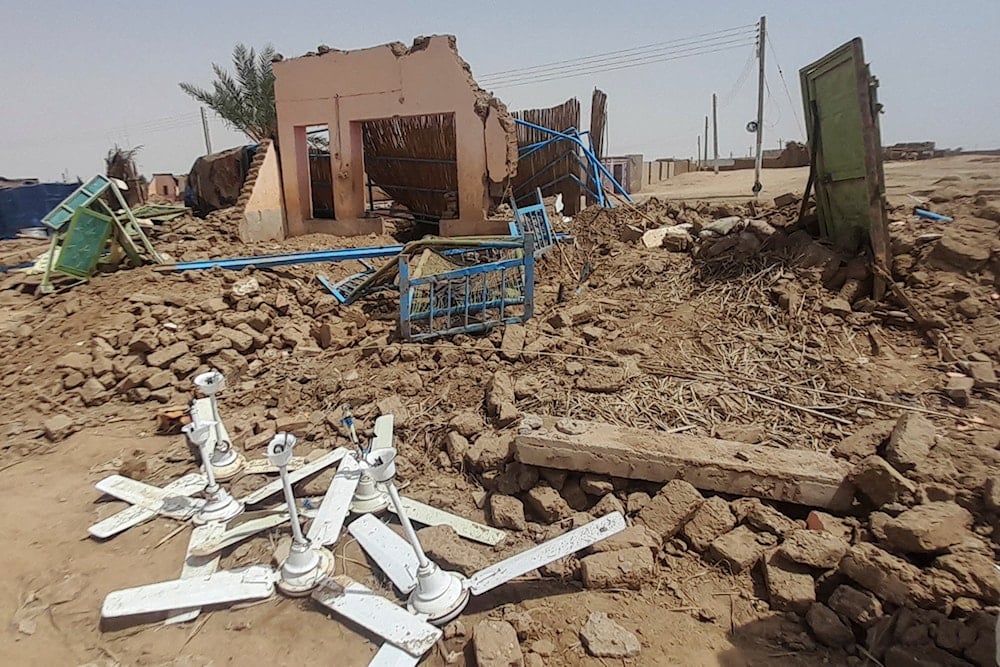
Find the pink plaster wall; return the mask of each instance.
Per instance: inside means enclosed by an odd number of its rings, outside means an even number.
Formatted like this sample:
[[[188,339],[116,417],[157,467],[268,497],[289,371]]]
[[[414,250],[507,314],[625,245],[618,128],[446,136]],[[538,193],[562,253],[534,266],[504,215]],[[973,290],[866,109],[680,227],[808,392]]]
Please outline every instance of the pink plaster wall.
[[[276,106],[288,236],[317,232],[343,233],[352,229],[328,220],[310,220],[309,168],[305,150],[305,126],[327,125],[329,129],[336,222],[356,220],[364,213],[364,184],[361,121],[398,116],[455,113],[460,219],[442,226],[442,233],[460,234],[489,232],[490,226],[484,222],[489,206],[489,182],[502,183],[516,170],[516,143],[512,121],[505,107],[478,87],[454,47],[454,36],[434,36],[415,40],[409,49],[399,42],[350,52],[334,51],[274,63]],[[366,231],[360,225],[356,233]]]

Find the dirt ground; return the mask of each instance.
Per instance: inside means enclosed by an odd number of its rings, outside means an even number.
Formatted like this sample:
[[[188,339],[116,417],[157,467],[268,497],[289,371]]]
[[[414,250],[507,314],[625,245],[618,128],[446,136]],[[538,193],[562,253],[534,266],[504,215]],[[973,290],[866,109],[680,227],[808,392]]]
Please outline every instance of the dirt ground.
[[[915,203],[905,195],[940,194],[948,197],[995,187],[997,164],[994,158],[982,156],[955,156],[927,161],[894,161],[885,163],[886,189],[890,205],[905,206]],[[643,184],[638,201],[650,196],[663,197],[678,200],[711,200],[744,201],[751,195],[754,176],[753,170],[738,170],[718,173],[706,172],[689,173],[655,184]],[[808,178],[809,167],[763,170],[761,198],[773,198],[788,192],[801,193]]]
[[[514,376],[517,410],[663,430],[684,427],[689,434],[830,452],[862,427],[897,419],[901,405],[923,409],[939,435],[926,466],[914,473],[919,484],[940,486],[975,515],[976,532],[993,556],[997,540],[981,498],[983,486],[998,474],[1000,404],[996,390],[977,391],[968,406],[957,406],[941,389],[956,368],[913,325],[895,325],[879,307],[839,317],[824,305],[834,295],[815,270],[803,270],[782,253],[713,262],[617,239],[623,222],[646,224],[622,209],[601,215],[587,210],[571,226],[577,245],[540,262],[535,318],[528,322],[525,351],[513,361],[499,355],[502,333],[401,345],[388,297],[341,309],[314,279],[318,272],[336,280],[357,268],[312,264],[270,271],[164,274],[145,268],[108,274],[64,293],[36,299],[18,277],[0,278],[0,382],[3,386],[0,533],[5,536],[0,579],[0,663],[12,665],[366,665],[377,647],[362,633],[326,616],[311,600],[282,599],[204,613],[193,623],[101,626],[98,612],[108,591],[178,577],[190,529],[160,518],[103,542],[88,538],[86,527],[124,507],[99,495],[93,483],[117,471],[159,485],[197,468],[182,435],[156,433],[156,412],[191,398],[190,376],[208,366],[199,354],[164,387],[128,383],[142,365],[142,340],[151,337],[151,350],[185,341],[195,350],[206,301],[226,297],[232,317],[255,308],[269,314],[268,339],[249,354],[211,357],[229,364],[230,387],[219,397],[224,420],[249,457],[262,457],[266,438],[284,419],[301,418],[302,451],[346,445],[336,407],[349,400],[367,433],[384,399],[395,398],[409,415],[400,426],[401,478],[406,494],[479,521],[490,520],[475,497],[499,486],[498,475],[451,460],[443,444],[458,415],[476,414],[480,439],[494,434],[482,405],[490,376],[501,371]],[[507,619],[517,628],[522,650],[544,665],[760,665],[873,664],[860,649],[827,648],[811,636],[798,615],[773,611],[758,571],[735,573],[672,541],[642,589],[589,590],[575,578],[530,575],[474,600],[445,641],[425,657],[422,666],[473,665],[471,631],[482,618]],[[920,235],[956,233],[1000,256],[998,223],[978,216],[1000,204],[1000,159],[965,156],[885,165],[898,278],[943,321],[959,357],[978,354],[1000,363],[1000,302],[995,281],[982,272],[937,268]],[[223,219],[161,229],[153,241],[177,260],[391,243],[394,238],[328,239],[314,236],[249,247],[236,242]],[[688,174],[643,193],[648,217],[666,216],[671,200],[720,202],[746,201],[753,172]],[[603,611],[642,641],[639,656],[613,659],[589,656],[578,633],[592,611]],[[287,526],[224,552],[223,568],[266,561]],[[337,543],[338,570],[388,592],[352,539]],[[491,560],[519,551],[568,525],[532,523],[496,550],[474,547]],[[764,199],[803,189],[805,169],[766,170]],[[578,378],[591,367],[615,368],[624,381],[609,393],[580,392]],[[585,307],[595,331],[554,328],[549,318],[577,306]],[[952,228],[915,219],[910,194],[957,218]],[[236,280],[258,279],[260,294],[242,305],[229,297]],[[576,298],[560,304],[557,293],[577,288],[576,274],[587,261],[594,271]],[[330,472],[296,486],[304,495],[323,495]],[[263,483],[262,478],[246,476],[232,483],[238,496]],[[66,434],[45,434],[57,414],[70,416]],[[332,326],[334,342],[325,347],[316,342],[320,323]],[[20,260],[29,242],[17,241],[0,255]],[[87,355],[78,384],[70,353]],[[780,506],[791,519],[803,520],[809,508]],[[631,485],[627,491],[656,493],[658,486]],[[868,531],[867,515],[857,516],[860,533]],[[812,411],[785,408],[776,397]],[[771,392],[772,401],[745,393]],[[107,369],[97,368],[107,347]]]

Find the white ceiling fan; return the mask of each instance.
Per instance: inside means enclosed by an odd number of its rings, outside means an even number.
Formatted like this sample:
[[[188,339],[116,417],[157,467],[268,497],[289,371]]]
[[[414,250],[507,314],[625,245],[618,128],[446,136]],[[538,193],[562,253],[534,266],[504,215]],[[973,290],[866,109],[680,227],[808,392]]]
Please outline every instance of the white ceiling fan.
[[[302,535],[287,466],[295,443],[294,435],[277,434],[268,448],[268,458],[279,471],[294,537],[292,549],[278,571],[264,564],[217,572],[192,570],[183,578],[109,593],[102,607],[102,619],[171,612],[176,617],[199,607],[265,599],[273,595],[276,588],[286,595],[299,596],[309,594],[324,607],[385,640],[371,665],[413,665],[443,636],[438,626],[460,615],[471,595],[480,595],[508,581],[586,547],[625,528],[625,520],[616,512],[495,564],[467,578],[457,573],[443,571],[425,556],[394,484],[396,449],[378,446],[362,456],[348,456],[336,479],[359,480],[363,472],[384,487],[409,538],[405,541],[370,513],[354,521],[348,529],[402,593],[410,594],[405,608],[345,576],[330,577],[332,558],[322,545]],[[376,423],[374,444],[392,443],[392,417],[384,416]],[[354,486],[351,493],[328,493],[342,507],[327,508],[326,517],[346,517]],[[328,518],[318,535],[325,536],[332,526]],[[191,551],[200,553],[193,535]],[[211,523],[196,530],[212,531]]]
[[[499,544],[507,535],[504,531],[469,520],[408,498],[400,498],[400,504],[391,502],[387,489],[374,478],[364,458],[373,448],[392,448],[393,442],[394,418],[392,414],[379,416],[375,421],[372,439],[367,447],[362,447],[357,436],[349,406],[345,406],[345,423],[355,445],[355,451],[343,458],[338,469],[310,527],[307,536],[310,541],[326,546],[334,543],[340,535],[349,512],[356,514],[378,513],[387,509],[398,514],[401,507],[413,520],[426,525],[448,524],[462,537],[492,546]]]
[[[456,618],[465,607],[471,595],[480,595],[533,570],[572,554],[626,528],[624,516],[616,511],[546,542],[494,564],[468,577],[443,570],[426,556],[414,530],[394,483],[396,450],[391,447],[379,447],[368,452],[362,463],[375,482],[383,484],[406,535],[405,540],[372,515],[363,516],[350,524],[349,531],[401,592],[408,595],[407,608],[414,614],[436,625],[442,625]],[[350,586],[329,579],[312,595],[315,599],[332,610],[362,625],[352,614],[360,603],[350,600],[354,595]],[[391,442],[392,420],[381,417],[375,423],[380,442]]]
[[[333,555],[321,546],[308,540],[302,533],[287,467],[295,442],[294,435],[282,433],[275,436],[268,447],[268,459],[279,469],[293,534],[292,546],[288,556],[276,571],[265,564],[198,575],[116,591],[107,595],[101,609],[102,619],[106,619],[153,614],[247,601],[265,599],[273,595],[276,587],[283,594],[296,597],[307,595],[322,585],[323,590],[329,590],[335,580],[327,578],[333,568]],[[349,582],[351,593],[366,593],[367,602],[361,612],[354,614],[362,626],[371,630],[411,658],[419,658],[442,636],[439,629],[360,585]],[[399,655],[390,648],[379,660]]]

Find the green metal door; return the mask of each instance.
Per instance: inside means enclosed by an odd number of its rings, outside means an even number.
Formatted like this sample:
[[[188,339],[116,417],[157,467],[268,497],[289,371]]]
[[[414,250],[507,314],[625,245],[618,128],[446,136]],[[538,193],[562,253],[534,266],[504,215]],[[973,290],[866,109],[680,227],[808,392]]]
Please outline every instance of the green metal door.
[[[801,82],[809,142],[816,155],[814,166],[817,208],[822,233],[842,252],[857,252],[868,239],[876,261],[884,270],[889,268],[887,220],[884,197],[884,177],[881,158],[881,142],[878,124],[877,82],[865,64],[861,38],[856,38],[800,71]]]

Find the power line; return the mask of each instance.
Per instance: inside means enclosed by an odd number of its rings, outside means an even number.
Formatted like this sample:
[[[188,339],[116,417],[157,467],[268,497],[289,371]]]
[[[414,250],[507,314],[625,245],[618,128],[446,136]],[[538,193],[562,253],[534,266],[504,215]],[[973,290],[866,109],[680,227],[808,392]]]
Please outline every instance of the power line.
[[[717,45],[707,45],[691,52],[680,51],[649,59],[623,64],[613,62],[603,66],[598,66],[587,69],[562,73],[545,73],[538,76],[521,79],[516,79],[506,83],[488,84],[492,87],[501,88],[508,88],[535,83],[540,83],[560,79],[572,78],[602,72],[614,71],[697,56],[737,49],[753,45],[753,41],[742,40],[736,42],[726,43]],[[714,46],[717,48],[706,48],[709,46]]]
[[[745,41],[751,36],[748,34],[724,36],[631,54],[598,59],[590,58],[588,63],[582,61],[536,69],[533,71],[520,74],[509,74],[501,76],[484,77],[483,81],[490,85],[499,85],[546,76],[562,72],[571,72],[577,70],[643,61],[651,58],[695,50],[712,46],[725,45]]]
[[[797,106],[792,100],[789,89],[776,55],[770,35],[766,35],[766,40],[769,47],[774,58],[777,69],[794,117],[798,128],[803,138],[806,136],[805,131],[797,111]]]
[[[766,93],[766,107],[775,110],[777,117],[770,123],[765,123],[765,127],[769,129],[776,128],[781,118],[781,108],[779,104],[772,94],[769,87],[769,82],[767,77],[765,74],[764,82]]]
[[[691,36],[668,41],[643,45],[631,48],[597,54],[532,66],[494,72],[483,75],[482,80],[487,80],[508,77],[504,75],[527,73],[534,70],[547,69],[557,65],[570,64],[582,64],[590,60],[599,60],[614,56],[644,51],[651,49],[655,50],[664,47],[707,37],[711,37],[755,27],[755,23]]]
[[[726,94],[722,96],[719,106],[723,109],[727,108],[732,102],[736,96],[742,89],[748,79],[750,74],[753,70],[756,59],[756,53],[751,51],[737,80]]]

